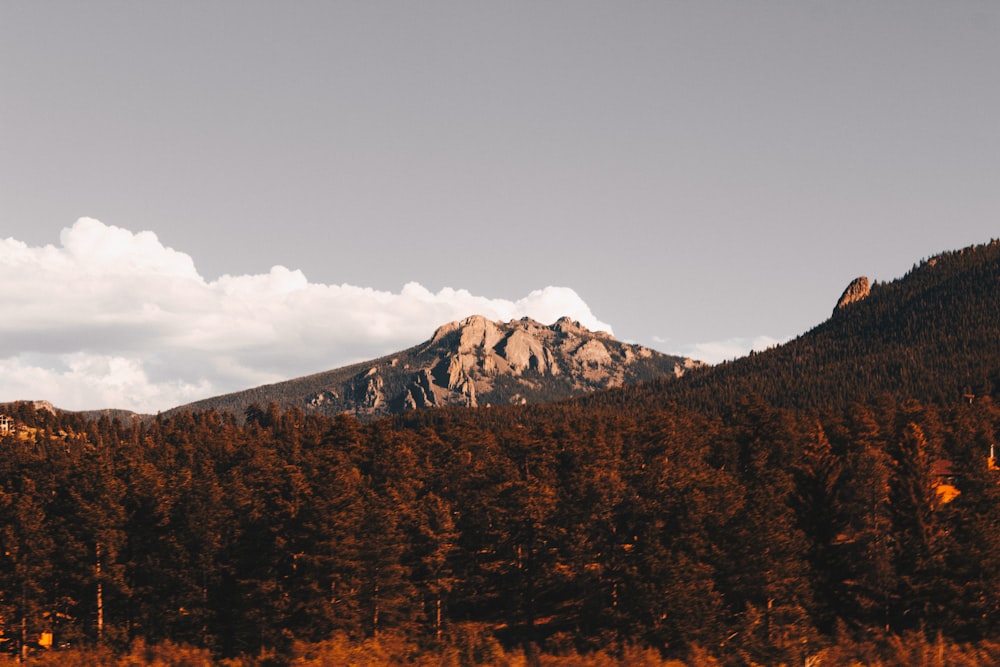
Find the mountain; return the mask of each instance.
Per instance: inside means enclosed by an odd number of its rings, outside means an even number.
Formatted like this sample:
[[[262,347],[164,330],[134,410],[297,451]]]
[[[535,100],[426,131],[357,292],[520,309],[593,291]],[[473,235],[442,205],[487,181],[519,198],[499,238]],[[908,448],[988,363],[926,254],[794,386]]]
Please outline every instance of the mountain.
[[[365,418],[395,414],[412,409],[459,405],[469,407],[553,401],[594,391],[665,377],[677,377],[701,364],[690,359],[663,354],[642,346],[620,342],[605,332],[593,332],[565,317],[548,327],[529,318],[503,323],[477,315],[439,327],[428,341],[398,353],[370,361],[295,379],[203,400],[170,410],[168,414],[184,411],[213,409],[242,415],[252,405],[265,406],[273,402],[283,408],[297,407],[309,413],[333,415],[346,412]]]
[[[872,283],[862,276],[848,286],[829,319],[784,345],[723,364],[697,370],[678,383],[658,382],[584,400],[633,405],[637,410],[674,403],[713,413],[724,412],[753,394],[776,407],[807,409],[839,409],[853,402],[869,403],[883,396],[902,401],[908,398],[945,405],[1000,393],[1000,240],[944,253],[918,263],[903,277],[888,283]]]

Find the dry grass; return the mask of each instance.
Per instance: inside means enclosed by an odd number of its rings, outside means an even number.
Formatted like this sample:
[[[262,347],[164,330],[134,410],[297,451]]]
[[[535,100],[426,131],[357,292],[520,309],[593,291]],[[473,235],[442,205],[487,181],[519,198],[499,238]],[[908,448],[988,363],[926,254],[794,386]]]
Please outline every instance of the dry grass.
[[[323,642],[294,644],[288,655],[269,654],[225,660],[215,660],[206,649],[166,642],[155,646],[136,641],[124,654],[105,648],[74,649],[34,652],[25,664],[40,667],[244,667],[397,667],[401,665],[416,667],[721,667],[732,664],[698,647],[692,648],[685,660],[665,659],[655,650],[628,646],[618,651],[543,653],[532,648],[505,650],[481,627],[459,628],[449,646],[429,649],[399,636],[389,635],[357,642],[342,634]],[[917,632],[898,637],[894,636],[876,644],[845,641],[818,651],[805,660],[806,667],[990,667],[1000,664],[1000,642],[988,641],[972,644],[955,644],[943,638],[928,639]],[[0,656],[0,667],[10,667],[21,664],[13,656]],[[762,665],[759,667],[794,667],[790,665]]]

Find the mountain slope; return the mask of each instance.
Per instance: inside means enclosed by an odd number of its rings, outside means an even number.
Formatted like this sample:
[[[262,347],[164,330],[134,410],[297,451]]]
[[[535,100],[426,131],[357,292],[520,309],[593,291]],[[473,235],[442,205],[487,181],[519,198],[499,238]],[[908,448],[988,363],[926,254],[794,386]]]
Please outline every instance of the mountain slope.
[[[1000,393],[1000,240],[987,244],[944,253],[915,266],[903,277],[889,283],[868,285],[867,279],[853,281],[828,320],[785,345],[724,364],[695,371],[676,384],[655,382],[647,386],[625,389],[583,400],[619,404],[632,403],[638,408],[674,403],[712,412],[724,411],[750,395],[758,395],[772,405],[793,408],[839,408],[851,402],[869,402],[885,394],[899,400],[915,397],[923,401],[946,404]]]
[[[282,407],[299,407],[307,412],[331,415],[348,412],[367,418],[399,413],[411,409],[452,405],[475,406],[529,403],[557,400],[593,391],[669,376],[674,377],[699,364],[689,359],[665,355],[641,346],[623,343],[603,332],[592,332],[566,317],[547,327],[528,318],[504,323],[491,321],[479,315],[441,326],[428,341],[398,353],[370,361],[301,378],[207,399],[176,408],[168,412],[214,409],[242,415],[250,405],[264,406],[273,402]]]

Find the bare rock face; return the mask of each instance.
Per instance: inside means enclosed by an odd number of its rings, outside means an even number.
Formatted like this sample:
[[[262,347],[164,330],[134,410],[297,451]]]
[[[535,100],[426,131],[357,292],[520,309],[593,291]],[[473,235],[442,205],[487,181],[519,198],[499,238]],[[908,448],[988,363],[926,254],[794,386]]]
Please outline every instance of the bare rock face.
[[[379,373],[378,367],[372,367],[366,372],[355,377],[351,383],[351,394],[359,412],[367,414],[375,414],[385,405],[384,386],[384,379]],[[335,391],[327,390],[325,394],[327,399],[335,395]]]
[[[504,323],[476,315],[440,327],[417,354],[425,360],[411,365],[426,369],[410,381],[404,399],[395,402],[403,409],[448,405],[474,406],[549,400],[660,376],[679,375],[678,368],[687,367],[691,360],[667,357],[642,346],[619,342],[607,333],[590,331],[567,316],[548,326],[527,318]]]
[[[612,358],[608,350],[602,342],[595,338],[586,342],[577,349],[572,355],[574,359],[582,365],[590,365],[593,367],[599,367],[608,365],[612,363]],[[625,354],[626,361],[629,361],[629,355]]]
[[[56,409],[53,404],[48,401],[44,400],[37,400],[32,402],[32,406],[36,411],[43,410],[48,412],[54,415],[57,414]]]
[[[480,315],[474,315],[462,320],[453,322],[443,325],[436,330],[430,342],[431,345],[438,343],[454,332],[460,332],[459,351],[468,352],[477,349],[490,349],[504,336],[499,330],[503,323],[491,321]]]
[[[484,350],[493,348],[503,336],[501,332],[499,323],[491,321],[482,316],[473,316],[461,322],[460,327],[462,332],[459,349],[466,352],[479,349]]]
[[[527,331],[518,329],[514,331],[504,340],[503,351],[503,356],[515,373],[519,374],[523,371],[530,368],[535,370],[544,375],[548,367],[546,360],[546,352],[540,340]]]
[[[680,363],[675,364],[673,372],[675,377],[678,378],[683,377],[688,371],[703,367],[707,364],[703,362],[687,358]]]
[[[868,297],[870,293],[870,284],[869,279],[864,275],[853,280],[847,287],[838,301],[833,314],[852,304],[860,301]]]
[[[307,398],[307,406],[311,408],[319,408],[325,404],[340,398],[340,396],[334,391],[327,390],[316,393]]]

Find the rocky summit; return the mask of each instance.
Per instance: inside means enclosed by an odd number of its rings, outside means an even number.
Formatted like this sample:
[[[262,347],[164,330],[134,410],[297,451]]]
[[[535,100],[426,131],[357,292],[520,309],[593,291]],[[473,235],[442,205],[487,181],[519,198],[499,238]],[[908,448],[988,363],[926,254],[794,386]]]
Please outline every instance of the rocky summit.
[[[215,409],[243,414],[249,406],[275,403],[282,407],[299,407],[308,413],[337,414],[346,412],[365,418],[397,414],[407,410],[447,406],[476,407],[551,401],[664,376],[678,376],[699,364],[691,359],[663,354],[642,346],[620,342],[608,333],[591,331],[567,317],[547,326],[529,318],[504,323],[476,315],[440,326],[427,342],[373,361],[193,403],[175,410]]]
[[[863,300],[868,297],[871,291],[870,281],[867,276],[862,276],[853,280],[845,290],[838,301],[834,310],[834,314],[846,307],[852,304]]]

